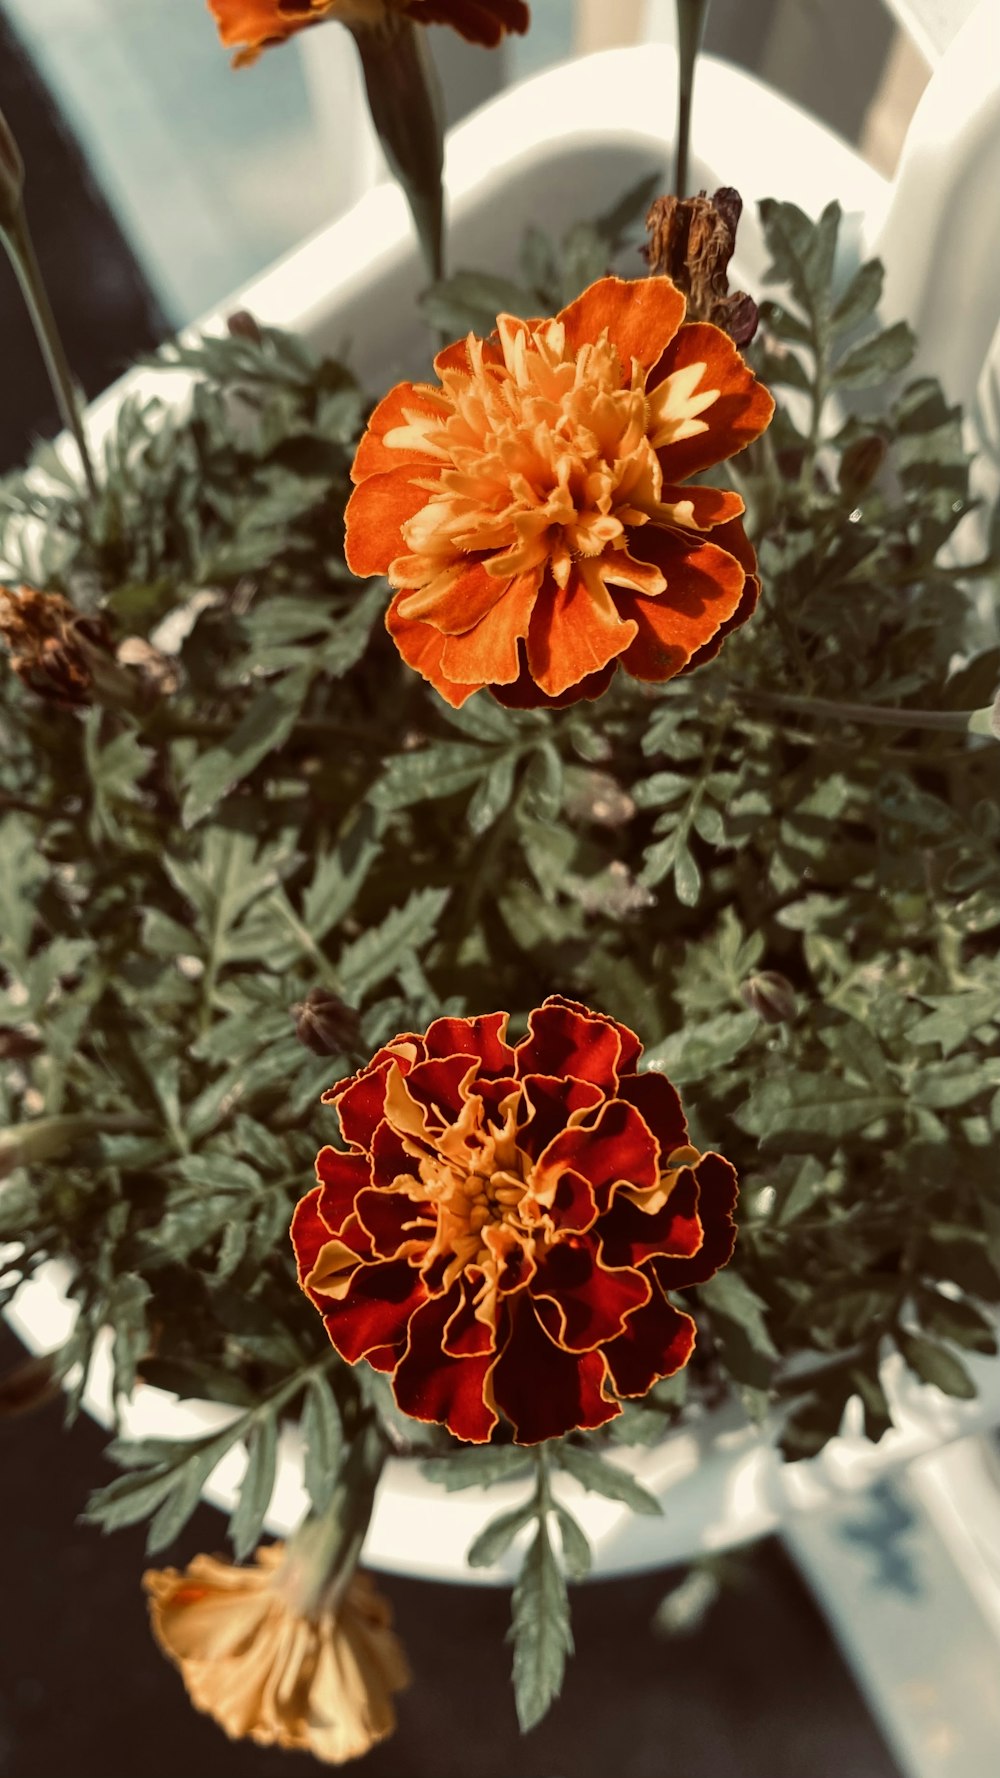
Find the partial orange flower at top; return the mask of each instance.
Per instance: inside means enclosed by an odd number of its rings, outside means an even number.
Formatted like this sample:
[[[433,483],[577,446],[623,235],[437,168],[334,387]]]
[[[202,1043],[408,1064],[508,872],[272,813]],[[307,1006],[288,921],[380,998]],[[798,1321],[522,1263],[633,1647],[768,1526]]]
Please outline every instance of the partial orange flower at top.
[[[525,32],[530,21],[526,0],[208,0],[209,9],[215,17],[223,44],[239,51],[234,60],[237,67],[254,61],[262,50],[281,43],[302,29],[329,19],[353,26],[380,25],[391,13],[404,13],[420,24],[449,24],[469,41],[494,47],[508,31]]]
[[[455,342],[434,360],[439,384],[398,384],[375,409],[354,461],[355,490],[347,507],[347,560],[357,576],[386,575],[396,591],[386,621],[401,655],[456,708],[485,686],[503,703],[518,707],[566,704],[604,692],[618,664],[640,681],[664,681],[715,656],[725,636],[752,615],[759,593],[755,556],[739,520],[745,505],[735,492],[682,483],[746,447],[768,427],[775,405],[724,332],[707,322],[684,324],[685,298],[665,276],[630,282],[607,276],[549,321],[500,316],[493,337]]]

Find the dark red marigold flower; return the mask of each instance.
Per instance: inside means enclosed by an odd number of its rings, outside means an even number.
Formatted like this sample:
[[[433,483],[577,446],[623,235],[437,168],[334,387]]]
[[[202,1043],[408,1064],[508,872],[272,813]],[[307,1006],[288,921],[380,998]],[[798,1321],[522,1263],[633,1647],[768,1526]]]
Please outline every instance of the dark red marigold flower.
[[[437,1019],[423,1036],[408,1033],[391,1040],[358,1075],[324,1096],[336,1106],[348,1152],[325,1147],[316,1160],[318,1186],[299,1203],[291,1226],[301,1285],[322,1314],[333,1346],[352,1364],[363,1358],[390,1375],[398,1407],[414,1419],[445,1424],[458,1439],[485,1443],[502,1415],[521,1444],[600,1426],[621,1413],[620,1398],[639,1397],[688,1362],[695,1342],[695,1325],[667,1294],[706,1281],[732,1257],[737,1179],[728,1160],[690,1147],[679,1095],[662,1074],[636,1072],[642,1046],[632,1032],[610,1018],[556,995],[530,1014],[527,1037],[513,1047],[506,1042],[507,1014]]]

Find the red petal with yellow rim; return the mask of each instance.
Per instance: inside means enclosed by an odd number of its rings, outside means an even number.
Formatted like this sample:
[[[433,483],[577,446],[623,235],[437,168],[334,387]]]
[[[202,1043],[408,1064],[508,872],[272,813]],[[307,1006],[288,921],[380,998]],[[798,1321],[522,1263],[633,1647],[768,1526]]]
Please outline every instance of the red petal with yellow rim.
[[[634,1035],[614,1022],[594,1015],[578,1004],[553,996],[529,1015],[527,1036],[516,1048],[516,1073],[522,1079],[531,1074],[564,1075],[595,1084],[607,1091],[614,1091],[617,1086],[620,1068],[630,1066],[623,1054],[625,1036],[638,1048]]]
[[[353,1211],[358,1192],[370,1181],[370,1164],[366,1156],[353,1153],[347,1154],[327,1146],[317,1155],[316,1172],[321,1188],[318,1210],[330,1234],[338,1234]]]
[[[674,1374],[687,1363],[694,1348],[696,1329],[692,1319],[665,1301],[659,1290],[654,1288],[648,1304],[630,1317],[623,1333],[604,1349],[614,1385],[619,1395],[627,1398],[644,1396],[656,1381]]]
[[[392,1260],[360,1266],[353,1274],[348,1295],[338,1302],[324,1296],[322,1303],[325,1324],[331,1341],[343,1358],[353,1364],[376,1348],[386,1346],[403,1347],[409,1322],[426,1298],[426,1289],[417,1272],[405,1261]]]
[[[425,1045],[429,1057],[464,1055],[480,1057],[485,1075],[508,1076],[513,1070],[514,1050],[504,1041],[509,1015],[503,1011],[474,1018],[440,1018],[432,1022],[426,1034]]]
[[[369,1149],[375,1132],[383,1118],[387,1077],[392,1064],[388,1059],[376,1066],[372,1066],[356,1075],[334,1096],[342,1132],[345,1140],[362,1149]]]
[[[616,1195],[608,1212],[601,1220],[600,1229],[605,1259],[609,1265],[637,1267],[663,1255],[677,1256],[681,1264],[690,1265],[695,1254],[700,1252],[703,1242],[703,1228],[698,1214],[699,1192],[694,1170],[686,1167],[679,1174],[667,1202],[658,1212],[645,1212],[620,1193]]]
[[[558,1347],[542,1328],[530,1299],[522,1293],[511,1306],[511,1331],[491,1377],[495,1402],[512,1425],[517,1443],[532,1444],[576,1430],[592,1430],[618,1416],[620,1409],[617,1403],[604,1399],[601,1390],[607,1373],[604,1358],[599,1351],[571,1354]]]
[[[592,1241],[558,1242],[541,1258],[529,1288],[537,1315],[547,1333],[559,1346],[574,1352],[590,1351],[621,1333],[628,1317],[649,1300],[652,1286],[639,1271],[628,1269],[612,1271],[600,1264]]]
[[[595,1108],[602,1103],[604,1095],[600,1087],[591,1081],[569,1080],[561,1076],[532,1073],[523,1082],[521,1105],[518,1112],[517,1142],[532,1160],[537,1160],[554,1137],[565,1129],[573,1112]]]
[[[688,1128],[678,1093],[666,1076],[658,1071],[650,1069],[641,1074],[623,1076],[617,1094],[634,1106],[659,1144],[661,1166],[665,1165],[669,1153],[688,1142]]]
[[[393,1376],[393,1393],[401,1411],[420,1421],[446,1424],[455,1437],[473,1443],[486,1443],[498,1418],[484,1398],[494,1355],[490,1353],[451,1358],[443,1350],[445,1327],[459,1305],[459,1293],[454,1289],[441,1297],[429,1300],[414,1316],[410,1325],[408,1346]]]
[[[701,1158],[694,1170],[698,1193],[698,1215],[703,1231],[703,1240],[697,1252],[690,1258],[655,1257],[649,1261],[663,1289],[685,1289],[703,1282],[728,1263],[734,1249],[736,1232],[733,1214],[738,1196],[738,1180],[734,1167],[719,1154],[709,1153]]]

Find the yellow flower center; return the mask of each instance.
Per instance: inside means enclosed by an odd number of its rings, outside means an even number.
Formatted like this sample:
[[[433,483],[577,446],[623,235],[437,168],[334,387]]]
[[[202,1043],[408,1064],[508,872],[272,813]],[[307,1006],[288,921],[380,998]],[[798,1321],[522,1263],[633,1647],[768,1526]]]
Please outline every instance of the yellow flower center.
[[[469,335],[466,367],[443,370],[440,389],[420,386],[419,395],[434,411],[406,410],[406,424],[386,433],[386,448],[418,451],[439,460],[442,468],[412,482],[431,498],[402,528],[410,554],[391,564],[390,578],[396,587],[423,587],[458,557],[479,556],[490,574],[506,579],[548,565],[557,584],[565,588],[574,562],[586,562],[627,550],[627,529],[649,522],[690,525],[693,516],[690,501],[662,502],[663,475],[656,452],[663,446],[708,429],[700,414],[718,398],[718,389],[697,391],[705,364],[685,366],[647,393],[647,370],[634,359],[626,370],[606,333],[596,341],[571,350],[562,323],[555,320],[534,326],[503,316],[497,323],[502,364],[484,356],[483,343]],[[616,579],[613,560],[606,563],[607,578]]]

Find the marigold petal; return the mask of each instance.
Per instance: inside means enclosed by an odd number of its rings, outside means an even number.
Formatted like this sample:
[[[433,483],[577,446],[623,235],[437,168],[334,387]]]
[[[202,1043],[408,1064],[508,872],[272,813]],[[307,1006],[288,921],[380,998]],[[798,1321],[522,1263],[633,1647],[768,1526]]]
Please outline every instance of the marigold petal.
[[[708,322],[695,322],[681,327],[648,377],[647,390],[650,394],[669,376],[699,364],[704,366],[696,388],[719,391],[716,400],[705,411],[706,429],[663,446],[658,454],[666,482],[678,483],[734,455],[760,435],[770,423],[774,410],[774,399],[751,372],[728,335]]]
[[[517,679],[520,668],[518,644],[528,635],[539,593],[537,573],[532,571],[510,581],[484,615],[465,634],[448,634],[441,655],[441,671],[454,683],[476,682],[492,686],[510,683]]]
[[[420,387],[406,382],[397,385],[379,402],[371,415],[355,456],[351,472],[352,481],[357,484],[372,475],[414,465],[434,466],[437,460],[433,453],[415,448],[404,451],[397,447],[389,448],[384,444],[385,434],[407,426],[408,415],[414,413],[434,415],[437,411],[421,393]]]
[[[357,1194],[356,1213],[360,1224],[369,1238],[373,1255],[381,1259],[403,1258],[412,1253],[423,1251],[433,1237],[436,1221],[432,1207],[399,1193],[367,1186]]]
[[[629,1316],[650,1300],[651,1284],[641,1272],[629,1268],[611,1269],[601,1263],[593,1245],[588,1241],[572,1242],[562,1241],[550,1248],[540,1262],[529,1289],[538,1317],[551,1339],[566,1350],[577,1352],[590,1351],[620,1334]]]
[[[428,1056],[438,1058],[460,1055],[477,1056],[482,1064],[481,1073],[494,1076],[509,1075],[513,1068],[514,1052],[505,1040],[509,1016],[505,1011],[472,1018],[442,1017],[432,1021],[424,1039]]]
[[[318,1206],[319,1214],[326,1226],[329,1234],[339,1234],[353,1210],[357,1194],[369,1181],[370,1168],[367,1156],[355,1153],[348,1154],[327,1145],[318,1155],[316,1163],[316,1175],[322,1187]]]
[[[418,589],[401,591],[394,603],[397,615],[409,622],[428,622],[445,637],[463,636],[481,624],[506,595],[508,583],[489,574],[481,561],[469,560],[450,565],[432,581]],[[479,678],[474,672],[466,678]]]
[[[661,1157],[664,1158],[687,1141],[688,1127],[677,1090],[662,1072],[651,1069],[641,1074],[623,1076],[618,1087],[618,1096],[625,1099],[637,1109],[660,1146]]]
[[[471,367],[469,348],[469,335],[451,343],[439,351],[434,358],[434,368],[440,378],[448,371],[469,372]],[[478,342],[483,362],[487,367],[503,365],[503,355],[496,337]]]
[[[692,1318],[664,1300],[661,1290],[653,1288],[649,1303],[630,1316],[622,1333],[604,1348],[614,1388],[621,1397],[630,1398],[643,1397],[656,1381],[674,1374],[688,1362],[695,1346],[696,1328]]]
[[[713,542],[698,540],[677,532],[655,531],[650,526],[634,544],[635,552],[650,556],[664,572],[668,584],[664,594],[655,599],[622,593],[618,602],[636,623],[638,634],[622,658],[622,666],[634,677],[651,682],[673,678],[738,610],[745,583],[745,572],[736,557]]]
[[[387,1059],[377,1065],[372,1064],[351,1078],[343,1087],[336,1089],[333,1095],[343,1136],[353,1146],[363,1149],[369,1149],[376,1129],[384,1118],[387,1080],[392,1063]]]
[[[412,622],[400,617],[395,599],[386,614],[386,627],[404,661],[422,676],[452,707],[459,708],[473,695],[484,688],[486,681],[465,684],[453,682],[443,670],[442,659],[447,639],[429,623]]]
[[[531,1075],[563,1075],[590,1082],[607,1090],[616,1089],[620,1069],[630,1069],[641,1047],[633,1034],[615,1021],[559,996],[551,996],[528,1016],[528,1034],[516,1048],[516,1072],[519,1080]]]
[[[529,28],[530,16],[526,0],[411,0],[411,10],[420,23],[448,24],[468,41],[489,47],[497,47],[505,33],[516,32],[522,34]]]
[[[580,1114],[601,1104],[604,1096],[601,1086],[593,1082],[533,1072],[523,1079],[521,1112],[517,1132],[518,1145],[535,1162],[554,1137],[566,1128],[576,1114]]]
[[[622,1182],[639,1189],[655,1190],[659,1176],[659,1146],[639,1112],[621,1099],[606,1101],[598,1117],[587,1125],[565,1130],[554,1138],[537,1162],[536,1179],[541,1188],[546,1174],[557,1174],[569,1167],[583,1176],[593,1188],[599,1211],[607,1207],[614,1183]]]
[[[736,1230],[733,1214],[738,1196],[738,1180],[735,1170],[724,1157],[710,1151],[702,1157],[693,1170],[698,1192],[697,1207],[703,1238],[695,1254],[691,1258],[656,1255],[650,1259],[650,1264],[663,1289],[686,1289],[706,1281],[729,1262],[734,1249]]]
[[[457,1288],[427,1302],[410,1322],[407,1348],[393,1376],[393,1393],[401,1411],[420,1421],[445,1424],[455,1437],[471,1443],[487,1443],[498,1417],[488,1400],[490,1372],[495,1360],[493,1352],[451,1358],[443,1349],[445,1329],[460,1303]]]
[[[745,504],[741,497],[732,490],[692,484],[684,487],[664,485],[661,491],[661,503],[673,508],[689,506],[691,513],[676,522],[699,531],[712,531],[714,540],[742,560],[737,549],[722,536],[720,528],[727,530],[745,512]]]
[[[558,319],[565,326],[567,343],[577,350],[584,344],[597,341],[605,331],[615,347],[627,379],[633,358],[647,369],[658,361],[684,321],[685,298],[668,277],[653,276],[630,281],[614,277],[605,277],[595,282],[559,314]]]
[[[528,668],[525,650],[522,644],[519,657],[519,676],[513,684],[489,688],[496,701],[507,708],[527,710],[544,708],[559,709],[584,700],[596,700],[602,696],[610,684],[617,666],[617,659],[600,672],[589,675],[558,697],[549,697],[536,685]]]
[[[620,615],[621,600],[613,600],[607,588],[577,566],[572,569],[565,587],[561,587],[547,574],[534,602],[527,638],[527,658],[530,675],[546,697],[558,697],[623,655],[636,634],[635,622]],[[518,675],[516,665],[506,682],[514,681]]]
[[[492,1373],[493,1394],[496,1404],[513,1426],[515,1443],[533,1444],[577,1430],[593,1430],[619,1415],[621,1408],[602,1393],[607,1371],[601,1350],[572,1355],[556,1345],[543,1328],[528,1297],[522,1294],[511,1307],[511,1332]]]
[[[442,1337],[442,1350],[450,1356],[457,1357],[479,1356],[496,1351],[496,1329],[477,1317],[473,1283],[466,1273],[457,1285],[459,1300],[449,1316]]]
[[[395,467],[384,473],[370,475],[355,487],[345,509],[345,555],[351,571],[359,577],[387,574],[391,563],[408,552],[401,528],[427,504],[427,491],[415,486],[411,478],[415,472],[412,467]]]
[[[322,1188],[317,1186],[298,1203],[293,1213],[291,1228],[291,1237],[296,1258],[299,1283],[311,1272],[324,1245],[329,1241],[331,1231],[320,1215],[318,1206]]]
[[[684,1167],[678,1175],[666,1203],[659,1210],[647,1211],[621,1193],[615,1195],[608,1213],[601,1220],[600,1231],[607,1264],[639,1267],[651,1259],[669,1255],[688,1265],[703,1244],[703,1229],[698,1214],[699,1191],[694,1169]]]
[[[338,1301],[323,1300],[324,1320],[331,1343],[346,1361],[353,1364],[373,1350],[385,1346],[401,1346],[412,1316],[426,1299],[426,1287],[418,1272],[404,1259],[360,1265],[352,1277],[349,1295]]]

